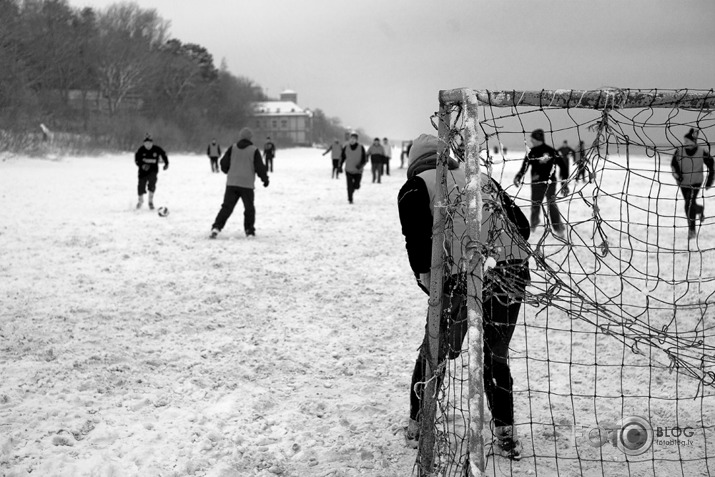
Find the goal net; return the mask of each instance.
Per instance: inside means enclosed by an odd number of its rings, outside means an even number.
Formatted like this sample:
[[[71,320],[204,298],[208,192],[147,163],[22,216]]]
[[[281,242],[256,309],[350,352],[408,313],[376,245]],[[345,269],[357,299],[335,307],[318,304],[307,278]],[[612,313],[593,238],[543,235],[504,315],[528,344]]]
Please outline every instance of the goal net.
[[[440,92],[440,110],[434,117],[441,144],[434,215],[431,294],[428,327],[430,354],[420,412],[421,437],[414,474],[423,476],[504,475],[666,476],[715,474],[715,204],[708,180],[714,179],[708,152],[715,137],[714,90],[636,90],[611,88],[592,91],[495,91],[458,89]],[[469,322],[467,338],[443,358],[437,351],[457,325],[454,296],[464,294]],[[513,270],[514,261],[504,261],[504,234],[528,255],[529,282]],[[504,194],[511,198],[531,224],[528,239],[519,234]],[[505,450],[497,430],[509,428],[520,445],[520,460]],[[455,190],[446,157],[457,159],[466,177],[466,187]],[[515,303],[519,312],[514,325],[504,314]],[[540,143],[558,149],[551,164]],[[505,342],[509,353],[494,354]]]

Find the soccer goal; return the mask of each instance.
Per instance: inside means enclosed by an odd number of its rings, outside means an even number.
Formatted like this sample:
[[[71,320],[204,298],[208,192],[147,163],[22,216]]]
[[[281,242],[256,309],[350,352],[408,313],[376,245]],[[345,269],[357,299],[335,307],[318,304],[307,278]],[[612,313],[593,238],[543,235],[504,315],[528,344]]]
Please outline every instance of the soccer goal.
[[[440,141],[434,216],[431,286],[428,326],[429,364],[422,393],[418,455],[413,474],[423,476],[531,475],[637,476],[710,475],[715,469],[715,194],[706,188],[713,173],[708,153],[715,136],[714,90],[640,90],[608,88],[599,90],[495,91],[465,89],[441,91],[435,122]],[[484,382],[484,360],[492,360],[486,345],[483,303],[498,299],[502,306],[520,302],[519,314],[507,349],[512,384],[514,437],[520,443],[520,459],[504,455],[495,436],[494,413],[504,414],[504,388],[497,377]],[[466,277],[468,332],[459,349],[440,358],[452,321],[444,319],[455,305],[449,294],[465,293],[446,286],[457,275]],[[501,232],[507,232],[528,255],[530,279],[525,289],[512,286],[510,275],[500,274]],[[560,151],[560,163],[541,184],[523,171],[524,159],[535,146],[532,137]],[[528,239],[515,232],[499,194],[510,195],[531,223]],[[448,156],[457,159],[466,173],[466,186],[456,194],[450,188]],[[500,297],[489,296],[500,279]],[[485,396],[485,387],[496,395],[491,403]],[[510,229],[495,231],[495,222]],[[468,227],[455,226],[461,219]]]

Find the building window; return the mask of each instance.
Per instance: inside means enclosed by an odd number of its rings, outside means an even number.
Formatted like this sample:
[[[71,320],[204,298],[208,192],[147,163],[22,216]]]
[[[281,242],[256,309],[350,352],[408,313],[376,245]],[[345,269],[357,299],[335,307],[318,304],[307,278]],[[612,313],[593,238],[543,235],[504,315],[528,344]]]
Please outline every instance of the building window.
[[[277,128],[277,122],[276,120],[272,120],[272,126],[274,129]]]
[[[260,129],[261,125],[261,124],[260,120],[257,120],[256,123],[256,128]]]
[[[281,120],[281,128],[286,129],[288,125],[288,121],[286,120]]]

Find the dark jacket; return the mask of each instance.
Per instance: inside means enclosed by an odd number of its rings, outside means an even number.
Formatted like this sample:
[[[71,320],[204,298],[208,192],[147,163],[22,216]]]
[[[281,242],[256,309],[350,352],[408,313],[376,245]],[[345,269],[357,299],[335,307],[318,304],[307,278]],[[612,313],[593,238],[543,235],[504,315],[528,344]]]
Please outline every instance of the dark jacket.
[[[569,163],[554,149],[546,144],[542,144],[531,149],[528,154],[524,159],[520,170],[516,177],[521,180],[530,166],[531,172],[532,183],[539,182],[546,182],[547,180],[556,181],[555,166],[559,167],[561,180],[567,179],[569,174]]]
[[[139,169],[139,176],[145,176],[158,173],[159,167],[159,162],[164,162],[166,169],[169,164],[168,158],[165,152],[161,147],[154,145],[150,148],[146,149],[143,144],[135,153],[135,163]]]
[[[430,197],[427,185],[422,178],[417,175],[412,175],[406,182],[398,193],[398,210],[410,266],[416,276],[430,271],[431,264],[433,221],[433,214],[430,205]],[[503,207],[506,216],[514,225],[518,232],[524,240],[528,240],[530,233],[530,224],[520,209],[496,181],[492,180],[492,185]]]

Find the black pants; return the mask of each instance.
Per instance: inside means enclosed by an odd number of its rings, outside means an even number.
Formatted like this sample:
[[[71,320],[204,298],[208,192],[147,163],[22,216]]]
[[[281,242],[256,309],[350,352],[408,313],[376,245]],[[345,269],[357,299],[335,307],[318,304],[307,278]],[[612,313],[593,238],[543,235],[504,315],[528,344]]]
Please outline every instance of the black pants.
[[[680,187],[685,203],[685,211],[689,230],[695,231],[697,214],[704,214],[704,206],[699,205],[697,202],[697,198],[700,192],[702,183],[695,183],[690,185]]]
[[[385,174],[389,176],[390,174],[390,158],[388,157],[386,157],[384,161],[385,169]]]
[[[210,163],[212,172],[216,173],[220,172],[218,162],[218,157],[211,157],[210,155]]]
[[[553,229],[558,232],[564,229],[558,207],[556,203],[556,182],[548,183],[533,183],[531,186],[531,225],[532,229],[540,223],[540,218],[543,199],[546,198],[547,206]]]
[[[266,168],[269,172],[273,172],[273,161],[274,157],[272,156],[266,155],[265,160],[266,164]]]
[[[352,203],[353,199],[353,194],[355,190],[359,190],[362,176],[362,173],[354,173],[346,172],[347,189],[348,197],[349,202]]]
[[[156,188],[157,178],[158,173],[154,172],[153,173],[143,174],[138,176],[138,184],[137,191],[139,196],[144,195],[148,189],[149,192],[155,192]]]
[[[483,341],[484,363],[483,367],[484,387],[488,405],[496,426],[512,425],[514,420],[513,415],[513,382],[509,367],[509,344],[514,332],[525,288],[531,279],[527,265],[502,264],[485,276],[483,291]],[[446,359],[456,359],[461,353],[463,341],[468,329],[466,282],[454,276],[445,284],[444,307],[441,319],[438,362],[442,363]],[[414,367],[410,391],[410,418],[418,420],[428,358],[428,334],[426,329],[425,337]],[[437,386],[441,386],[440,378]]]
[[[222,231],[228,219],[232,214],[237,203],[241,198],[244,203],[244,231],[248,234],[255,234],[255,217],[254,194],[254,189],[234,186],[226,186],[223,203],[212,227]]]
[[[378,182],[376,183],[381,183],[382,172],[383,166],[382,162],[382,158],[371,158],[372,174],[372,183]]]
[[[577,168],[577,172],[576,181],[583,180],[581,181],[586,182],[586,164],[585,160],[582,160],[582,162],[577,162],[576,166]]]
[[[339,178],[340,165],[339,167],[339,165],[340,159],[332,159],[332,163],[333,167],[331,175],[331,178]]]

